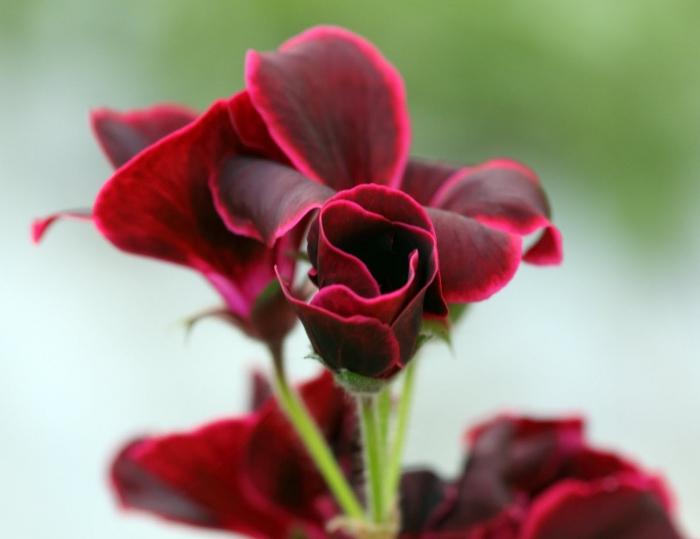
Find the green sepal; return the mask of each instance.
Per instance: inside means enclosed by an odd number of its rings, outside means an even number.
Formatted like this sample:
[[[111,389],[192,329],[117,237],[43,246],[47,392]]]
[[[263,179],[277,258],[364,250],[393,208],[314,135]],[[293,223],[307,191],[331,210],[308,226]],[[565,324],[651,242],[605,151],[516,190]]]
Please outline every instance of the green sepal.
[[[345,369],[341,369],[338,371],[334,372],[336,382],[351,394],[358,395],[371,395],[379,393],[385,387],[388,382],[387,380],[372,378],[357,374]]]

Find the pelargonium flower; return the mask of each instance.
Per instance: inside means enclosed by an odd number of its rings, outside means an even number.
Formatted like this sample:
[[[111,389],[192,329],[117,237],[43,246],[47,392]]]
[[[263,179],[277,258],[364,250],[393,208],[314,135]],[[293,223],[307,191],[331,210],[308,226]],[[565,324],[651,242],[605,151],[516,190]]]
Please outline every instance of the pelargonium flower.
[[[438,272],[437,243],[431,221],[420,205],[404,193],[379,185],[366,184],[339,192],[323,205],[309,232],[308,251],[312,266],[311,277],[320,290],[308,303],[296,298],[285,285],[284,290],[300,317],[315,349],[328,367],[335,372],[344,371],[366,377],[387,378],[393,375],[413,357],[423,315],[446,316],[447,307],[442,296]]]
[[[229,157],[211,182],[216,206],[231,231],[272,244],[337,192],[369,183],[403,191],[425,206],[437,243],[439,273],[444,300],[451,303],[482,301],[504,286],[513,276],[521,259],[537,264],[559,264],[562,255],[560,234],[549,219],[550,211],[546,196],[535,174],[525,166],[505,158],[474,167],[455,167],[409,158],[410,130],[402,77],[371,43],[345,29],[317,26],[287,41],[277,52],[249,52],[246,64],[246,90],[253,106],[264,122],[270,137],[286,156],[289,162]],[[346,322],[335,349],[321,344],[321,334],[328,332],[328,316],[319,324],[311,321],[308,309],[305,325],[317,352],[330,364],[336,364],[342,346],[361,347],[364,337],[352,332],[358,328]],[[350,264],[344,269],[343,294],[361,296],[370,301],[376,292],[356,289],[346,283],[362,278],[363,264]],[[393,352],[361,369],[385,377],[394,372],[386,366],[403,364]],[[386,260],[387,266],[410,267],[410,253],[395,252],[402,260]],[[543,231],[533,246],[521,253],[522,237],[538,231]],[[345,228],[363,227],[357,219]],[[397,197],[386,188],[384,197]]]
[[[52,223],[61,216],[92,220],[101,234],[121,250],[190,267],[204,276],[223,298],[226,308],[223,314],[251,335],[276,346],[296,320],[280,293],[262,294],[275,278],[274,267],[287,278],[293,278],[295,264],[294,255],[304,230],[290,230],[269,246],[248,237],[231,233],[219,216],[213,202],[208,180],[225,157],[235,154],[283,159],[273,142],[265,139],[266,130],[244,92],[230,99],[216,102],[201,116],[176,106],[165,105],[124,113],[103,109],[92,113],[92,124],[96,137],[116,171],[100,190],[91,212],[60,212],[36,221],[33,228],[34,241],[39,241]]]
[[[400,539],[597,539],[604,536],[619,539],[681,539],[673,520],[670,497],[662,479],[617,455],[587,446],[583,437],[583,422],[576,418],[541,420],[503,415],[475,427],[468,435],[469,450],[462,473],[455,481],[445,481],[429,470],[408,471],[402,476],[400,496],[401,514]],[[247,416],[216,422],[189,433],[143,438],[124,447],[112,465],[112,482],[123,508],[146,511],[176,522],[244,534],[257,539],[345,539],[344,534],[327,530],[326,525],[338,513],[328,490],[274,401],[269,399]],[[314,416],[351,481],[359,487],[360,474],[353,474],[356,428],[352,407],[327,372],[301,386],[301,393],[310,412]]]

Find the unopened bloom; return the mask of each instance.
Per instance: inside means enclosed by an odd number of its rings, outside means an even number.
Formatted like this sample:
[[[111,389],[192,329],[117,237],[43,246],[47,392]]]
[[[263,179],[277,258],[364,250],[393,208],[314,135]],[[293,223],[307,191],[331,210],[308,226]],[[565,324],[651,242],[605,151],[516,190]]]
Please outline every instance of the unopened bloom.
[[[367,377],[388,378],[402,368],[414,355],[423,316],[446,316],[447,307],[442,297],[438,270],[437,243],[431,221],[421,206],[404,193],[379,185],[366,184],[340,192],[324,203],[309,232],[308,251],[312,266],[311,275],[319,290],[308,303],[298,299],[285,287],[286,294],[295,307],[315,350],[332,371],[347,371]]]

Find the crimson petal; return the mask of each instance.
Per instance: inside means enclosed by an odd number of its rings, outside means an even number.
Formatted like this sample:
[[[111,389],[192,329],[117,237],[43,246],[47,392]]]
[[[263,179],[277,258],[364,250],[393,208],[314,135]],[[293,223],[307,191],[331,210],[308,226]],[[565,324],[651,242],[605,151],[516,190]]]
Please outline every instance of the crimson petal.
[[[562,253],[559,231],[550,223],[550,207],[545,193],[535,173],[524,165],[508,159],[500,159],[487,162],[478,166],[465,168],[451,176],[435,194],[430,205],[474,218],[485,224],[503,231],[524,235],[544,229],[546,237],[541,238],[533,248],[524,256],[524,260],[540,265],[561,263]]]
[[[130,444],[121,451],[112,465],[111,475],[114,488],[123,507],[153,513],[166,519],[197,526],[234,531],[247,534],[257,538],[282,537],[286,528],[285,520],[259,508],[241,480],[245,472],[242,467],[243,453],[254,425],[244,418],[217,422],[192,433],[140,440]]]
[[[276,250],[268,249],[258,241],[232,234],[217,214],[208,183],[209,176],[216,171],[223,157],[236,148],[237,140],[231,126],[225,101],[219,101],[193,123],[149,147],[116,172],[100,191],[94,207],[94,220],[101,233],[116,246],[125,251],[185,265],[201,272],[222,295],[233,313],[242,317],[248,316],[257,296],[274,277],[272,267],[277,262],[284,266],[284,274],[289,275],[289,264],[282,262],[281,245]]]
[[[224,162],[219,173],[211,177],[210,184],[216,205],[222,218],[230,230],[236,233],[257,239],[271,246],[279,238],[291,230],[310,212],[318,207],[333,194],[332,190],[308,179],[292,168],[276,162],[260,158],[241,156],[231,156]]]
[[[105,108],[95,110],[91,114],[91,121],[94,132],[103,150],[114,167],[118,168],[148,146],[177,130],[192,122],[198,116],[193,111],[177,105],[163,104],[144,109],[125,112],[119,112]]]
[[[437,239],[440,275],[444,297],[449,302],[473,302],[488,298],[507,284],[514,275],[520,261],[522,240],[519,236],[488,227],[471,218],[460,215],[456,213],[428,207],[428,214],[432,221]]]
[[[360,183],[379,183],[395,186],[399,183],[406,160],[410,138],[410,132],[403,81],[397,71],[370,42],[344,29],[328,26],[319,26],[306,31],[283,44],[277,52],[249,52],[246,63],[246,85],[253,103],[264,119],[273,138],[297,168],[306,175],[336,189],[344,189]]]
[[[459,170],[459,168],[446,164],[423,159],[414,158],[410,158],[406,166],[400,187],[404,191],[424,206],[430,206],[436,194],[449,178]]]
[[[305,328],[314,349],[323,359],[324,363],[331,369],[336,371],[345,365],[352,365],[352,371],[356,374],[375,378],[393,374],[401,364],[401,354],[399,344],[390,326],[373,318],[357,315],[344,317],[313,304],[308,304],[293,295],[284,281],[278,276],[288,301],[292,304]]]
[[[92,213],[88,210],[75,210],[73,211],[67,211],[57,212],[42,218],[36,219],[33,221],[31,229],[31,235],[33,243],[38,243],[41,241],[48,230],[58,219],[72,219],[82,221],[88,221],[92,220]]]
[[[673,525],[661,499],[656,495],[655,479],[630,476],[614,477],[591,483],[576,481],[564,481],[544,493],[533,505],[522,534],[522,539],[557,539],[565,537],[575,537],[579,539],[595,539],[603,537],[613,537],[617,539],[682,539]]]

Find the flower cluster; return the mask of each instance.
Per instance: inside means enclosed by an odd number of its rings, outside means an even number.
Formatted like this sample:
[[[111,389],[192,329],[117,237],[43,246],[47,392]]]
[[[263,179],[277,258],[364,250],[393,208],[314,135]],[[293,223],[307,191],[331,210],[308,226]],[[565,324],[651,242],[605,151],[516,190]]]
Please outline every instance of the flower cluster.
[[[341,28],[315,27],[288,41],[275,52],[249,52],[246,61],[246,89],[213,104],[200,116],[179,107],[163,105],[136,112],[95,111],[92,117],[95,134],[116,171],[101,189],[91,212],[57,213],[34,223],[36,241],[59,216],[91,219],[104,237],[124,251],[188,266],[202,274],[224,299],[226,316],[249,334],[277,347],[295,319],[277,291],[267,292],[276,272],[283,290],[308,333],[314,349],[329,368],[371,378],[390,378],[412,358],[423,317],[445,318],[448,304],[481,301],[502,288],[513,276],[521,259],[536,264],[557,264],[561,259],[561,236],[549,219],[549,204],[535,174],[525,166],[503,158],[472,167],[448,165],[409,157],[410,129],[404,85],[396,69],[367,41]],[[310,278],[320,289],[307,303],[300,291],[291,290],[299,248],[311,220],[307,252],[312,264]],[[530,248],[521,254],[522,237],[542,231]]]
[[[410,157],[410,128],[404,85],[396,69],[367,40],[337,27],[315,27],[289,40],[275,52],[247,53],[244,90],[215,102],[201,115],[172,104],[124,113],[103,109],[92,113],[93,130],[115,172],[100,190],[91,211],[60,212],[34,222],[33,237],[38,242],[54,221],[66,217],[92,221],[100,233],[120,250],[189,267],[202,275],[220,295],[225,307],[214,312],[269,347],[274,364],[275,399],[265,378],[257,377],[251,414],[218,421],[193,432],[135,440],[121,450],[112,467],[112,483],[122,505],[186,524],[270,539],[681,539],[672,521],[670,497],[662,480],[622,457],[590,447],[584,439],[581,419],[542,420],[502,415],[469,431],[468,450],[461,476],[447,482],[429,470],[401,470],[401,456],[413,383],[414,357],[428,327],[447,331],[460,305],[484,300],[508,284],[522,260],[537,265],[558,264],[562,258],[561,234],[551,221],[549,203],[537,177],[527,166],[505,158],[473,166],[453,165]],[[302,322],[314,351],[327,370],[295,391],[286,378],[282,342],[297,320]],[[398,406],[394,406],[392,382],[402,370],[406,375]],[[310,263],[306,281],[296,271],[301,259]]]
[[[460,476],[448,482],[426,469],[405,471],[402,478],[400,539],[596,539],[607,537],[618,539],[680,539],[671,519],[671,501],[663,480],[618,455],[589,446],[584,439],[582,420],[575,418],[541,420],[502,415],[479,425],[467,433],[468,452]],[[257,404],[250,415],[217,422],[188,433],[139,439],[123,448],[112,466],[112,479],[123,508],[142,510],[186,524],[246,534],[259,539],[343,539],[343,532],[327,531],[326,524],[338,513],[331,496],[273,399]],[[362,477],[356,464],[355,416],[344,394],[325,373],[302,385],[300,392],[348,476],[357,484]]]

